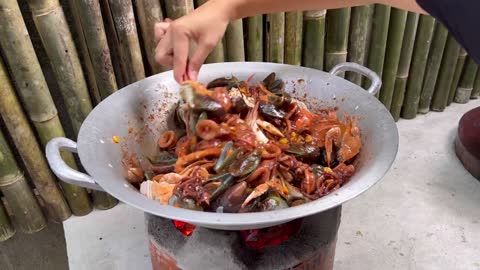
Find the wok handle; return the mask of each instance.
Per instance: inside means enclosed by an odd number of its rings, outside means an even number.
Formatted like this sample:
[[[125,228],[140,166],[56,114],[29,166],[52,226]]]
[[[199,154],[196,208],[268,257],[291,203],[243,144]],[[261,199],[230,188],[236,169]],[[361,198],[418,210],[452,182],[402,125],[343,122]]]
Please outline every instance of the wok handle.
[[[59,137],[51,140],[47,143],[46,148],[46,157],[50,167],[56,176],[63,181],[74,185],[83,187],[85,188],[103,191],[103,189],[95,182],[93,178],[88,175],[75,170],[68,166],[62,158],[60,154],[60,150],[66,150],[74,153],[78,153],[77,148],[77,143],[69,139],[61,137]]]
[[[335,65],[330,71],[330,73],[334,75],[338,75],[340,73],[347,71],[355,72],[360,74],[366,77],[372,81],[371,85],[368,89],[367,92],[371,94],[372,95],[376,95],[380,89],[382,85],[382,82],[380,77],[373,71],[363,66],[356,63],[349,62],[345,62]]]

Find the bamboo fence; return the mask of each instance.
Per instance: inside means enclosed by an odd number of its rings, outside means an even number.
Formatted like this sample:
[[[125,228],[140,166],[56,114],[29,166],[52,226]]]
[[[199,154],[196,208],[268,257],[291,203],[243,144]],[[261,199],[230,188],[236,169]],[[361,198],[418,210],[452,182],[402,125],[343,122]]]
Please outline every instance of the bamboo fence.
[[[84,119],[94,106],[122,87],[168,69],[157,64],[154,59],[156,45],[153,33],[154,24],[167,18],[176,19],[205,4],[206,0],[98,0],[82,1],[26,0],[29,9],[21,10],[15,0],[4,0],[0,6],[0,111],[2,124],[0,134],[0,242],[9,239],[18,231],[32,233],[44,228],[49,220],[60,222],[74,215],[80,216],[90,213],[93,208],[106,209],[116,206],[117,200],[105,193],[83,189],[57,180],[49,169],[45,159],[43,150],[47,142],[54,137],[76,136]],[[299,65],[320,70],[328,71],[336,64],[347,61],[367,66],[382,77],[383,85],[378,97],[395,119],[410,119],[430,111],[442,111],[453,102],[463,104],[480,97],[480,75],[478,64],[464,51],[442,23],[429,16],[403,11],[382,4],[332,10],[311,10],[257,15],[231,22],[228,26],[224,37],[207,58],[206,63],[230,61],[261,61]],[[371,83],[357,74],[346,72],[345,79],[367,88]],[[62,152],[62,156],[71,167],[82,169],[72,154]],[[31,38],[33,28],[40,39]]]

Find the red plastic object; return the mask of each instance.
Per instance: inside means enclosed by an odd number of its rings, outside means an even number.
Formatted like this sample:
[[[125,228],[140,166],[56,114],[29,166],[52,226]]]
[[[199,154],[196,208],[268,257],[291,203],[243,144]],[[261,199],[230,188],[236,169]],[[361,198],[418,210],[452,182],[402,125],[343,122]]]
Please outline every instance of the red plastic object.
[[[241,231],[240,232],[243,238],[248,247],[256,249],[262,249],[268,246],[273,246],[278,245],[287,240],[291,236],[297,233],[300,229],[304,219],[298,219],[293,221],[283,224],[272,227],[261,229],[257,229]]]
[[[181,232],[184,236],[190,236],[194,231],[196,227],[197,226],[188,223],[176,220],[174,220],[172,221],[176,229]]]

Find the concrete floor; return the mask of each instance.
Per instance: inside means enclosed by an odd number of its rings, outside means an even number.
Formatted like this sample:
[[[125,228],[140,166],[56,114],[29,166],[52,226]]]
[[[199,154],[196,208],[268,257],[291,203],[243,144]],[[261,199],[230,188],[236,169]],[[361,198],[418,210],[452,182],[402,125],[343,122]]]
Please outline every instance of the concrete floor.
[[[454,104],[446,109],[445,113],[430,113],[412,120],[398,122],[400,137],[400,149],[396,160],[392,168],[382,181],[364,194],[344,205],[335,261],[335,269],[370,269],[465,269],[480,270],[480,183],[465,171],[455,156],[453,149],[453,140],[458,121],[463,113],[480,105],[479,100],[465,105]],[[69,219],[64,225],[70,269],[75,270],[100,269],[110,270],[137,269],[151,269],[147,246],[143,213],[126,205],[122,204],[113,209],[94,213],[85,217]]]

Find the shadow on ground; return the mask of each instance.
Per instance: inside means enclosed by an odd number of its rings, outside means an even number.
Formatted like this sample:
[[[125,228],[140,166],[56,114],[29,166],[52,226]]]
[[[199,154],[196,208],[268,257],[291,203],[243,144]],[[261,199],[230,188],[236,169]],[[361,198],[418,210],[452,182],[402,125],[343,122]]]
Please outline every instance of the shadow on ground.
[[[18,231],[12,238],[4,242],[0,243],[0,269],[5,270],[68,270],[68,261],[63,228],[62,224],[49,223],[42,231],[32,234],[24,234]]]

